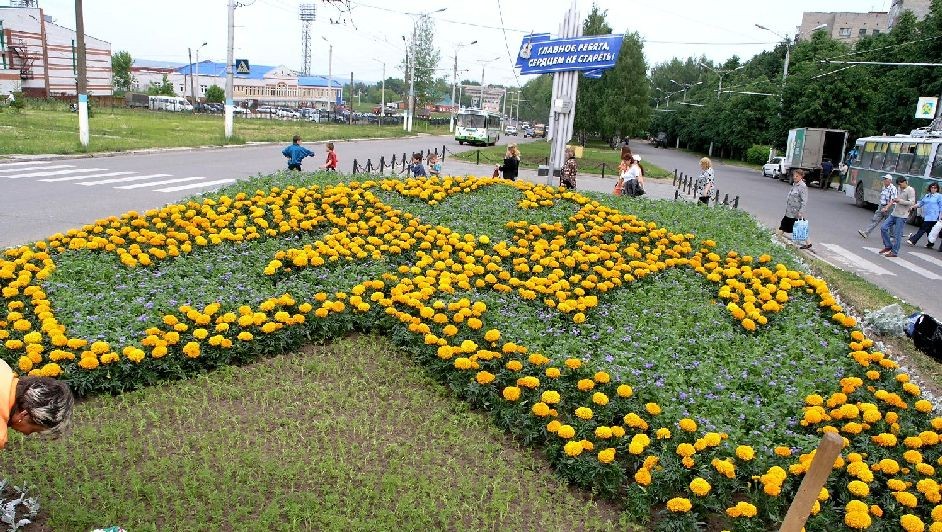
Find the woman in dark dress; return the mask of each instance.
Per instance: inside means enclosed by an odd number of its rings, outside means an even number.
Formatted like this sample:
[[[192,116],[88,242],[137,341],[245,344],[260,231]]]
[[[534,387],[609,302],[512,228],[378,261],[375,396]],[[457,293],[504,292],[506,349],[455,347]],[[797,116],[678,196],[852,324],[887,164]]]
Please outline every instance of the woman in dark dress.
[[[497,169],[502,172],[503,178],[515,181],[518,176],[519,170],[520,152],[516,144],[509,144],[504,158],[503,165],[497,166]]]

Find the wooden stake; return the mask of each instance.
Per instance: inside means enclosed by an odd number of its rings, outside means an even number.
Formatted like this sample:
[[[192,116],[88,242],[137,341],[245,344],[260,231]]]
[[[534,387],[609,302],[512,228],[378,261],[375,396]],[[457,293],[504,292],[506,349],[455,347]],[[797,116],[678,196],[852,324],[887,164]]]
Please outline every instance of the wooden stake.
[[[780,532],[801,532],[809,516],[813,505],[833,468],[835,462],[843,446],[843,438],[833,432],[827,432],[823,437],[818,447],[814,458],[783,521]]]

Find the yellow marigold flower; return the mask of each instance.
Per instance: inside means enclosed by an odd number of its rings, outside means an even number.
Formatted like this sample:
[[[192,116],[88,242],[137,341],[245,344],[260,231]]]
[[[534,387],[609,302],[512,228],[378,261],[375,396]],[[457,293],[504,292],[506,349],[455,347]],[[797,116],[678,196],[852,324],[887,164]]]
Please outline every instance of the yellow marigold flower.
[[[533,405],[532,410],[533,414],[539,417],[547,417],[550,413],[550,408],[546,403],[542,402],[538,402]]]
[[[552,420],[551,422],[547,424],[546,428],[548,432],[555,433],[557,432],[562,425],[558,420]]]
[[[490,329],[484,334],[484,339],[489,342],[496,342],[501,338],[501,334],[498,330],[494,329]]]
[[[565,361],[565,364],[568,368],[573,370],[578,369],[582,366],[582,361],[578,359],[570,358]]]
[[[199,343],[191,341],[186,344],[183,349],[183,353],[190,358],[195,358],[199,357],[200,353],[200,347]]]
[[[600,371],[595,373],[594,377],[594,381],[600,384],[606,384],[610,382],[611,378],[608,372]]]
[[[617,391],[617,396],[624,398],[629,398],[633,395],[633,391],[631,386],[623,384],[618,386]]]
[[[609,403],[609,399],[607,395],[601,392],[595,392],[592,397],[592,402],[597,405],[601,406],[605,406]]]
[[[686,457],[691,457],[696,453],[696,449],[692,445],[688,443],[682,443],[677,446],[676,452],[679,456]]]
[[[669,511],[677,513],[685,513],[689,512],[692,508],[692,504],[688,499],[679,497],[671,498],[667,503],[667,507]]]
[[[512,360],[507,362],[505,367],[509,370],[512,371],[520,371],[523,367],[522,363],[518,360]]]
[[[593,418],[593,413],[591,409],[586,407],[580,407],[575,410],[576,416],[584,420],[589,420]]]
[[[583,447],[584,451],[590,451],[594,450],[594,444],[588,440],[584,439],[579,442]]]
[[[869,486],[865,483],[859,480],[854,480],[848,483],[848,490],[854,495],[861,498],[869,496]]]
[[[793,454],[790,448],[783,446],[778,446],[773,450],[777,456],[784,457],[789,457]]]
[[[489,372],[485,371],[481,371],[476,374],[476,381],[481,385],[485,385],[490,383],[495,380],[495,375]]]
[[[650,472],[647,468],[641,468],[635,473],[634,478],[639,485],[646,486],[650,485],[652,479]]]
[[[508,401],[516,401],[520,398],[521,392],[520,388],[513,386],[505,387],[502,393],[503,397]]]
[[[679,427],[683,430],[691,433],[697,431],[697,425],[695,421],[691,419],[687,418],[682,418],[678,423]]]
[[[707,495],[711,490],[711,486],[708,481],[700,477],[696,477],[690,482],[689,487],[693,493],[698,496],[703,497]]]
[[[546,390],[541,395],[541,400],[548,404],[556,404],[560,402],[561,398],[559,392],[554,390]]]
[[[33,369],[34,364],[30,357],[26,356],[21,356],[18,361],[18,368],[24,372],[28,372]]]
[[[653,402],[645,403],[645,408],[648,413],[655,416],[660,414],[661,410],[660,406]]]
[[[575,430],[571,425],[565,424],[567,425],[560,425],[556,432],[558,436],[565,439],[572,439],[575,435]]]
[[[552,378],[559,378],[561,374],[561,372],[559,368],[554,367],[550,367],[546,369],[545,373],[547,377]]]
[[[744,461],[752,461],[755,457],[755,452],[753,448],[749,446],[741,445],[735,449],[736,456],[740,459]]]
[[[845,511],[848,513],[859,512],[868,513],[868,506],[863,502],[859,500],[854,499],[849,501],[845,506]]]
[[[900,517],[900,524],[906,532],[923,532],[925,529],[925,524],[919,517],[912,514],[905,514]]]
[[[578,390],[585,392],[592,390],[595,386],[595,382],[591,379],[580,379],[577,384]]]
[[[606,448],[598,453],[598,459],[601,463],[608,464],[614,461],[615,457],[615,448]]]
[[[625,434],[625,429],[621,426],[616,425],[611,427],[612,433],[614,437],[623,437]]]
[[[519,387],[520,386],[531,389],[534,389],[538,387],[540,383],[536,377],[530,376],[526,376],[518,379],[517,383]]]
[[[613,433],[611,428],[607,426],[600,426],[595,429],[595,434],[597,438],[602,439],[608,439],[612,437]]]
[[[658,439],[671,439],[671,433],[669,429],[665,427],[661,427],[655,431],[655,437]]]
[[[845,513],[844,522],[851,529],[863,530],[869,528],[872,523],[872,519],[867,512],[854,511]]]
[[[893,493],[894,498],[902,505],[912,508],[916,508],[918,504],[917,498],[914,494],[904,491],[899,491]]]
[[[930,413],[932,410],[932,404],[927,400],[918,400],[914,405],[917,411],[926,414]]]
[[[579,456],[583,451],[583,446],[581,442],[575,441],[570,441],[565,444],[564,449],[565,452],[568,456],[573,457]]]
[[[875,504],[870,506],[869,510],[871,514],[877,517],[882,517],[883,515],[883,511],[881,507]]]

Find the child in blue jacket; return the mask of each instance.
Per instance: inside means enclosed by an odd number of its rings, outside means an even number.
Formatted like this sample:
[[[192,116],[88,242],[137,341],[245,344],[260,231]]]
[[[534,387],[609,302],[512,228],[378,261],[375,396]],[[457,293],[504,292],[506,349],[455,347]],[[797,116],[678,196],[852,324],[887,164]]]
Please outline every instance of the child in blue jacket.
[[[293,140],[293,144],[285,148],[282,153],[285,157],[289,159],[288,164],[288,170],[301,171],[301,162],[306,157],[314,155],[314,153],[300,145],[301,138],[300,135],[294,135]]]

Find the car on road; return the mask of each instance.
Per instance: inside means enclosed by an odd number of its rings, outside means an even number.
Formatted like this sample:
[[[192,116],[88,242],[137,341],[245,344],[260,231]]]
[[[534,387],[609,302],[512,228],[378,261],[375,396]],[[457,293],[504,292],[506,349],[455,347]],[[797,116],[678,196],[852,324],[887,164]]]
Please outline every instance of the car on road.
[[[516,126],[511,125],[507,125],[505,129],[505,134],[508,135],[517,136],[518,132]]]
[[[778,156],[773,158],[762,167],[762,172],[764,177],[776,178],[784,173],[785,169],[785,157]]]
[[[668,136],[666,132],[659,132],[657,136],[652,139],[651,144],[656,148],[668,148]]]

